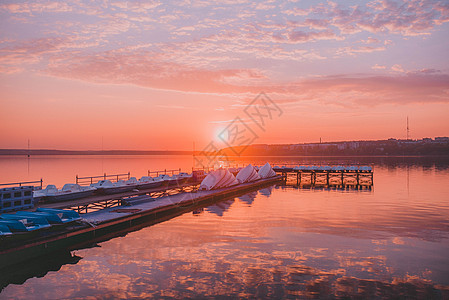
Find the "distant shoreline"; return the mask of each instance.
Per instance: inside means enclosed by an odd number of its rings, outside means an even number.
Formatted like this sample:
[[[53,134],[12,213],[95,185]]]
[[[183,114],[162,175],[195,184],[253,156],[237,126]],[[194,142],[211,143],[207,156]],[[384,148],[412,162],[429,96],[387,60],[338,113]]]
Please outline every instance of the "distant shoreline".
[[[0,155],[59,155],[192,155],[194,151],[174,151],[140,150],[66,150],[44,149],[0,149]]]
[[[69,155],[193,155],[193,151],[173,151],[151,150],[71,150],[40,149],[33,149],[29,150],[25,149],[0,149],[0,156],[24,156],[62,155],[60,156]],[[289,154],[281,153],[276,155],[270,154],[247,154],[243,153],[240,155],[233,155],[227,152],[227,156],[231,158],[242,157],[336,157],[334,158],[343,157],[360,157],[358,158],[367,157],[443,157],[449,157],[449,154],[431,154],[427,155],[419,154],[405,154],[401,155],[396,154],[386,155],[360,154],[354,154],[350,153],[346,154],[338,154],[334,155],[330,154]],[[200,151],[195,151],[196,156],[200,154]],[[211,157],[216,154],[211,153]]]

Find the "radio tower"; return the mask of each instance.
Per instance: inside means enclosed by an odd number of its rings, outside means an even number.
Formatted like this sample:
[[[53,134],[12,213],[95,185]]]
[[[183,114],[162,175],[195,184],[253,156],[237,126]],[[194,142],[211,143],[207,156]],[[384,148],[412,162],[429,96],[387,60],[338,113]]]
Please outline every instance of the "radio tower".
[[[407,140],[409,140],[409,119],[407,115],[407,125],[406,130]]]

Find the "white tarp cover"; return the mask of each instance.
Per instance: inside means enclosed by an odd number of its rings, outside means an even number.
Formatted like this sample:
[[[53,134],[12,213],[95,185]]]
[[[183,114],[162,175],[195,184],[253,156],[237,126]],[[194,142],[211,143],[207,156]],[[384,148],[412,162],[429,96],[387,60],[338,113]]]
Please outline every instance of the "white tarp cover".
[[[258,173],[261,178],[267,178],[274,177],[276,174],[274,170],[272,169],[271,165],[267,162],[266,164],[259,169]]]
[[[238,184],[238,182],[233,174],[232,174],[227,170],[223,169],[219,169],[217,170],[211,171],[203,180],[200,185],[200,190],[208,190],[226,187],[232,186],[236,184]]]
[[[242,183],[256,181],[254,180],[260,179],[260,177],[254,167],[250,164],[244,168],[240,170],[236,177],[239,182]]]

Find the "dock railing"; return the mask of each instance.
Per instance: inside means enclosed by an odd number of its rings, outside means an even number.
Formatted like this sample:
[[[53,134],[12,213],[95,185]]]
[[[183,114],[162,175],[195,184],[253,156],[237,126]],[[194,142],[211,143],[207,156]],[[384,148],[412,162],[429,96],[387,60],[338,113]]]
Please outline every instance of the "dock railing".
[[[177,169],[167,170],[167,169],[156,171],[152,171],[148,170],[147,173],[148,175],[146,176],[152,176],[152,174],[155,174],[155,177],[159,176],[161,174],[171,174],[173,177],[173,175],[181,173],[181,168]]]
[[[19,187],[23,186],[27,186],[31,185],[38,188],[42,189],[43,187],[43,179],[41,178],[40,180],[36,181],[17,182],[11,183],[4,183],[0,184],[0,188],[5,188],[15,186],[19,186]],[[36,187],[35,184],[38,184]]]
[[[113,174],[107,175],[105,172],[103,175],[95,176],[80,177],[76,174],[76,184],[80,184],[81,185],[86,184],[90,184],[94,183],[94,178],[96,182],[100,180],[111,180],[112,182],[116,182],[120,180],[126,180],[130,179],[130,172],[127,173],[117,174]]]

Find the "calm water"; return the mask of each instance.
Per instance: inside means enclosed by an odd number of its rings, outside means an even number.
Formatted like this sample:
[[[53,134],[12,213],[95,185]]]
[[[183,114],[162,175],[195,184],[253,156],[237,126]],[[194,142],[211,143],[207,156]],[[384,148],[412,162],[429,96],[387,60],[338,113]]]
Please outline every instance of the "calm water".
[[[392,158],[388,159],[358,158],[359,162],[376,164],[373,190],[312,190],[278,186],[265,189],[241,197],[226,199],[202,210],[187,213],[164,222],[101,243],[96,247],[59,254],[25,266],[22,270],[0,275],[3,288],[0,298],[36,299],[137,298],[207,298],[211,297],[274,298],[338,298],[342,297],[381,298],[402,297],[424,299],[449,299],[449,165],[447,161],[435,161],[415,158]],[[0,158],[1,182],[44,177],[44,183],[61,185],[74,179],[76,175],[98,175],[104,172],[130,172],[137,177],[143,176],[147,169],[182,168],[188,171],[192,166],[192,158],[179,156],[144,156],[120,157],[66,157]],[[252,158],[247,160],[253,162],[294,163],[354,163],[352,159]]]

